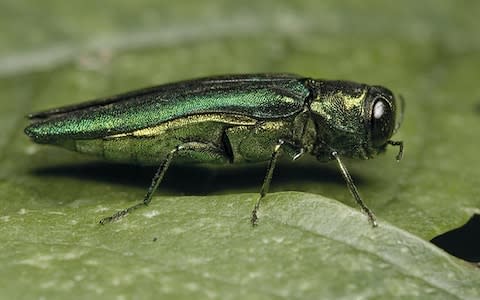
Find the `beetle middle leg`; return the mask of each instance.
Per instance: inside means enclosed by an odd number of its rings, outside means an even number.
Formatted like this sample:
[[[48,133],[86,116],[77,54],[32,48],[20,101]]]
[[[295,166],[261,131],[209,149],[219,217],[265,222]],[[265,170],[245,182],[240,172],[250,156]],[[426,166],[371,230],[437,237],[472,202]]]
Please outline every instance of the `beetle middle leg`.
[[[293,144],[283,141],[285,140],[280,139],[274,148],[267,170],[267,173],[265,177],[261,188],[260,195],[252,211],[251,218],[251,222],[253,226],[257,225],[258,219],[257,213],[259,209],[262,200],[268,192],[270,185],[274,169],[276,165],[281,150],[284,145],[291,146],[289,147],[294,148],[297,150],[295,155],[293,155],[292,159],[295,160],[301,157],[305,153],[303,148],[296,148]]]
[[[216,150],[213,146],[204,143],[196,142],[190,142],[179,145],[169,152],[158,168],[146,193],[144,197],[143,201],[136,204],[123,210],[117,212],[111,216],[103,218],[98,222],[102,225],[108,223],[115,221],[127,215],[131,212],[141,207],[147,206],[151,201],[153,195],[157,188],[161,182],[170,164],[174,158],[179,152],[184,151],[196,151],[211,152],[217,154],[218,151],[213,151]]]

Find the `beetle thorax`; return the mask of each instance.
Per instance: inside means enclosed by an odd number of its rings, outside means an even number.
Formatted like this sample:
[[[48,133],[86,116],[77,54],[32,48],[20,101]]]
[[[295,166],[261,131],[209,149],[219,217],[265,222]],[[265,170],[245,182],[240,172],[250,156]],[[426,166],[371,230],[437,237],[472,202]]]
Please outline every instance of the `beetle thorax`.
[[[342,81],[327,81],[318,86],[316,92],[310,104],[310,112],[316,128],[316,139],[315,146],[311,153],[321,160],[327,160],[331,159],[331,153],[335,151],[345,156],[356,158],[367,158],[365,147],[367,143],[367,134],[365,126],[364,110],[364,106],[367,90],[365,85]]]

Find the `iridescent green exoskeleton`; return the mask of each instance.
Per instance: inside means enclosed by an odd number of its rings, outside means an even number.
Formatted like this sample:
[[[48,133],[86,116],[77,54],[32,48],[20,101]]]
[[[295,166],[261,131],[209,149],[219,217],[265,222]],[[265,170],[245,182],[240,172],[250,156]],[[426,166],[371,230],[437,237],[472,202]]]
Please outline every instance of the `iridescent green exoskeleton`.
[[[78,152],[94,155],[113,161],[159,166],[150,186],[142,202],[101,220],[102,224],[118,219],[139,207],[147,206],[173,159],[189,163],[197,162],[238,163],[269,161],[267,172],[257,201],[252,212],[251,222],[255,225],[257,221],[257,213],[262,199],[268,191],[274,167],[281,152],[295,160],[307,153],[321,161],[336,160],[349,189],[371,223],[376,226],[375,216],[361,199],[351,177],[340,157],[367,159],[385,151],[388,144],[401,146],[397,160],[402,155],[403,143],[389,140],[401,122],[396,121],[397,107],[394,95],[387,88],[345,81],[316,80],[289,74],[250,74],[211,77],[185,81],[152,87],[82,104],[58,108],[32,114],[28,116],[32,122],[24,131],[37,143],[57,145]]]

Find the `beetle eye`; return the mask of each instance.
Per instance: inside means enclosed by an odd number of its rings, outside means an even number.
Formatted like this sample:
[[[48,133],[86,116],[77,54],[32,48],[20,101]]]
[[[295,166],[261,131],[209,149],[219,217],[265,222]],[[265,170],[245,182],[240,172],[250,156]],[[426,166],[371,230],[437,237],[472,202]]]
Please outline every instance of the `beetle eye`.
[[[371,124],[372,142],[374,146],[380,146],[385,144],[392,134],[393,132],[395,122],[394,113],[390,104],[387,100],[382,97],[378,97],[378,98],[374,100],[373,105],[371,116]]]

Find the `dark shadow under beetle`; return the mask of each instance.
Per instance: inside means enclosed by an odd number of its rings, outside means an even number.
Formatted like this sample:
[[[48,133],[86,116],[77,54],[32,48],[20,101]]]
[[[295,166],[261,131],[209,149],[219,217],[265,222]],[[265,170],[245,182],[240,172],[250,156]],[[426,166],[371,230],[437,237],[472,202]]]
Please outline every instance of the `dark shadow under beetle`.
[[[168,171],[164,180],[159,187],[157,194],[182,195],[201,195],[222,194],[242,190],[246,192],[258,192],[265,174],[266,164],[259,163],[245,166],[216,166],[194,165],[172,165]],[[69,177],[92,180],[109,183],[133,186],[143,188],[148,186],[156,167],[147,167],[99,162],[93,163],[71,164],[56,166],[51,166],[34,169],[33,174],[37,176],[62,177]],[[288,190],[312,192],[301,188],[307,182],[314,182],[320,184],[329,183],[344,186],[345,182],[335,165],[314,163],[297,163],[293,164],[286,161],[281,163],[275,173],[272,183],[272,192],[279,191],[287,191],[281,187],[287,183],[290,188],[298,183],[299,189],[288,188]],[[354,173],[355,183],[361,186],[366,180]]]

